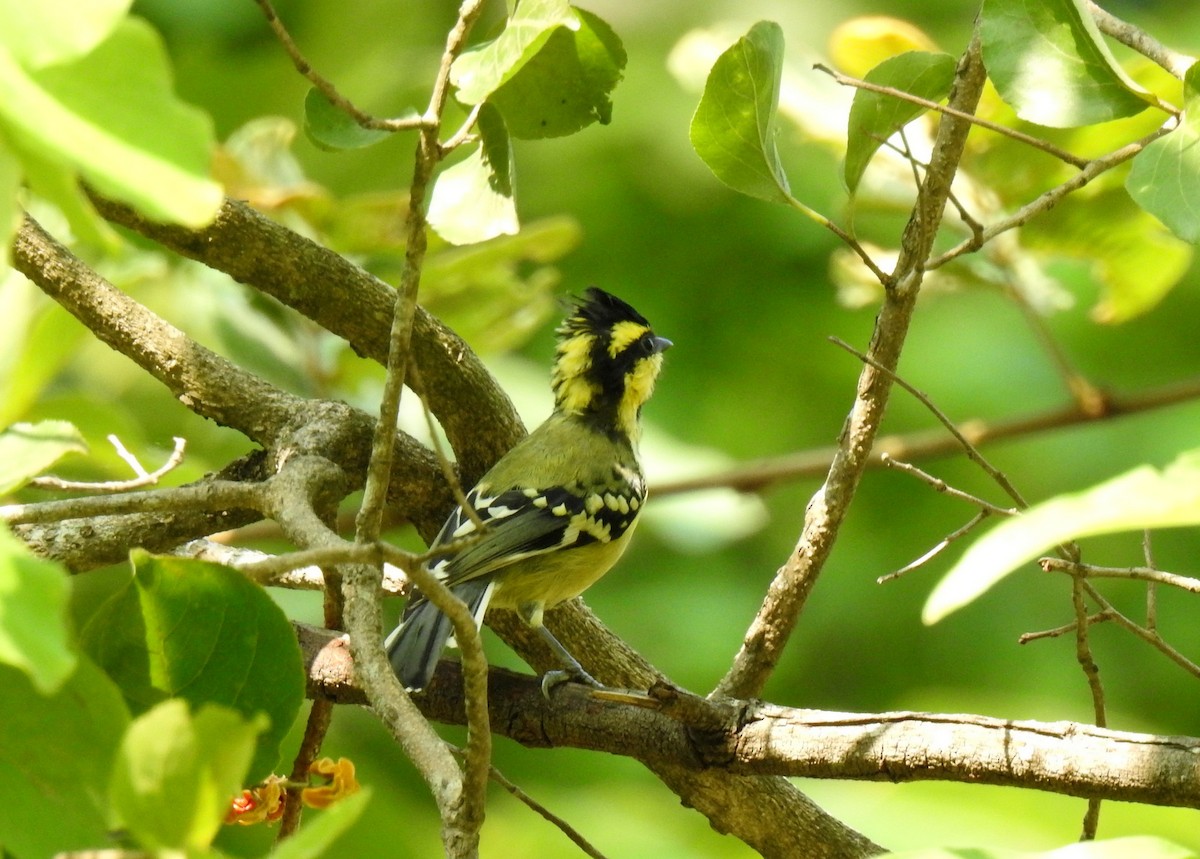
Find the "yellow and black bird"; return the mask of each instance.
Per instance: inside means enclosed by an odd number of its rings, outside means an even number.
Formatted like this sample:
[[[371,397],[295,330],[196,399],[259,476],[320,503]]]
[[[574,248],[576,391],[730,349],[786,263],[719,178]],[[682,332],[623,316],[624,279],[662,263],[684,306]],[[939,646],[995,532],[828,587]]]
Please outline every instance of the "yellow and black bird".
[[[434,542],[432,572],[469,607],[479,624],[490,606],[513,609],[544,638],[576,680],[598,685],[542,624],[544,610],[579,595],[613,566],[627,545],[647,495],[637,452],[641,408],[651,395],[662,364],[662,352],[673,344],[654,333],[646,319],[624,301],[592,286],[560,326],[552,379],[555,407],[551,417],[502,457],[465,496],[485,528],[475,542],[461,539],[477,531],[475,521],[460,507],[449,517]],[[447,617],[415,591],[398,626],[384,641],[392,666],[405,687],[414,691],[425,687],[453,630]],[[448,547],[442,558],[435,550]]]

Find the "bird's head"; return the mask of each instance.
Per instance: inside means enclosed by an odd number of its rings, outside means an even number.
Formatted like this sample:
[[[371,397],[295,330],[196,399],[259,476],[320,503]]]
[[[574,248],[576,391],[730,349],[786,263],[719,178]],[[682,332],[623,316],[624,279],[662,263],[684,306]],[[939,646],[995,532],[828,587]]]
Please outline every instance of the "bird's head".
[[[671,341],[655,335],[647,320],[626,302],[592,286],[574,305],[571,312],[558,329],[558,342],[552,380],[557,411],[590,419],[606,430],[618,432],[636,441],[638,435],[640,408],[649,399],[662,364],[662,352],[672,345]]]

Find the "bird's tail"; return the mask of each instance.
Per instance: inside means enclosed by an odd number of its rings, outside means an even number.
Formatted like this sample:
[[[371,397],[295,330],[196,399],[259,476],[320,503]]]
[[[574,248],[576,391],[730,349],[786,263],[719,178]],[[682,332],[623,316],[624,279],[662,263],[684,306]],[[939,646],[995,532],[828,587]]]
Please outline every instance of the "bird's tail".
[[[418,691],[426,686],[453,631],[449,619],[427,599],[417,597],[410,601],[399,624],[385,640],[385,646],[393,669],[405,688],[411,691]],[[452,587],[452,593],[466,604],[475,618],[477,625],[481,624],[495,583],[486,579],[474,579]]]

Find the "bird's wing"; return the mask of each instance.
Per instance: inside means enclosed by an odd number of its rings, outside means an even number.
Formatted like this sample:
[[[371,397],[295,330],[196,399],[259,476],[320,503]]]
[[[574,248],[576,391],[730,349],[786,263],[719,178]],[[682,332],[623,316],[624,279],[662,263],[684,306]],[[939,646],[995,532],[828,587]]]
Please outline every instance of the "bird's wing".
[[[582,495],[562,487],[544,490],[512,489],[493,495],[478,487],[466,496],[485,526],[485,532],[474,542],[469,542],[435,563],[430,569],[449,586],[470,580],[531,556],[617,539],[632,522],[641,500],[622,499],[612,493]],[[470,516],[460,506],[448,519],[434,544],[435,549],[465,540],[478,530]]]

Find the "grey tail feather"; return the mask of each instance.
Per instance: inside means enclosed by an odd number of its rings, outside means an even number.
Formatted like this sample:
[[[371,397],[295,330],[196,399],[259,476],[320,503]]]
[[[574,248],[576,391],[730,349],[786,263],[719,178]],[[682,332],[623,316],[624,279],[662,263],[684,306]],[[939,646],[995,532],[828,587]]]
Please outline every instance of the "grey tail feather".
[[[411,691],[419,691],[427,685],[453,630],[449,619],[424,597],[410,600],[400,623],[384,642],[393,669],[405,688]],[[452,592],[467,605],[479,624],[486,609],[493,582],[485,578],[471,580],[453,588]]]

